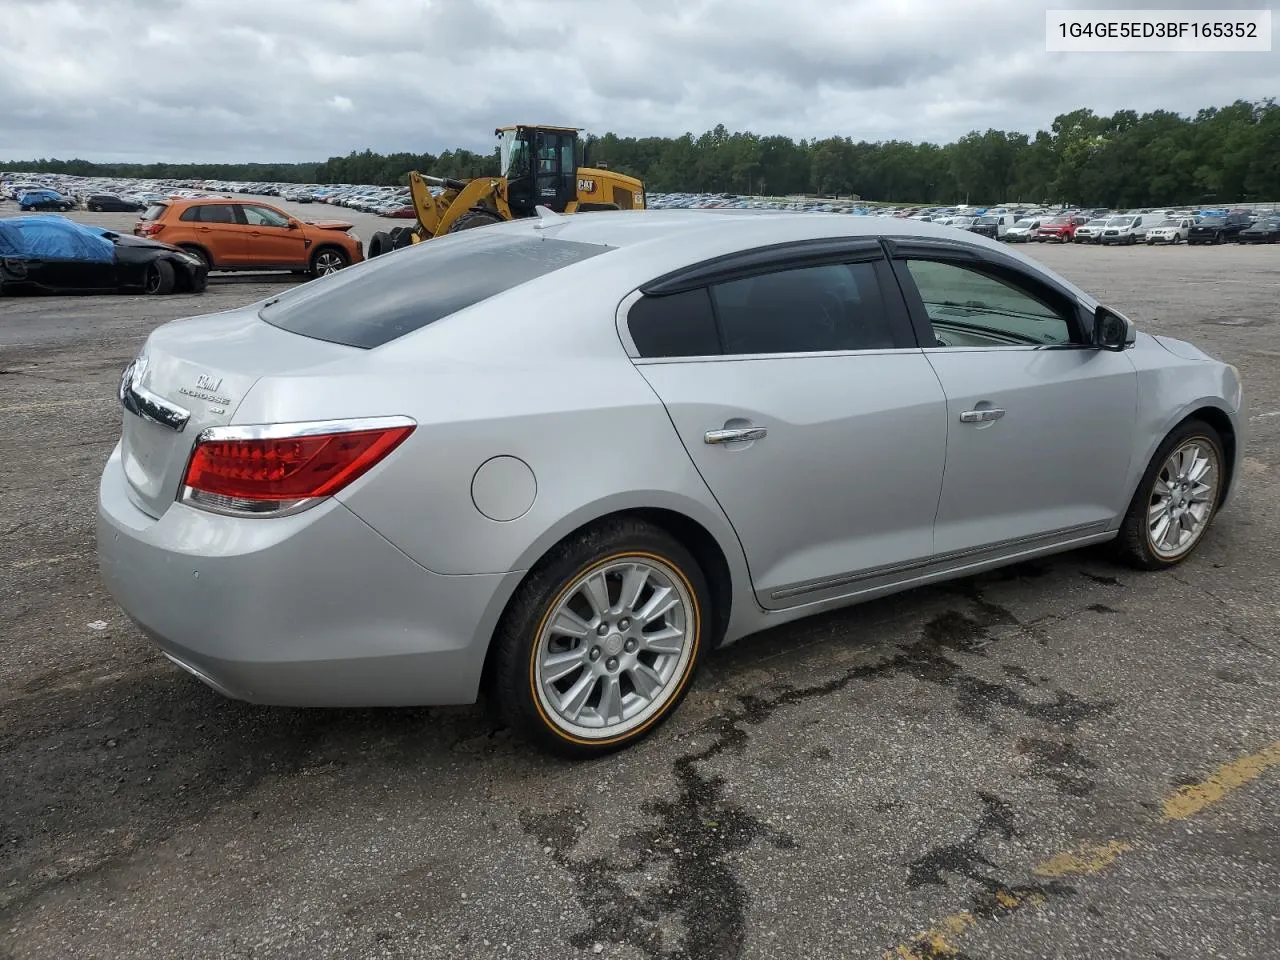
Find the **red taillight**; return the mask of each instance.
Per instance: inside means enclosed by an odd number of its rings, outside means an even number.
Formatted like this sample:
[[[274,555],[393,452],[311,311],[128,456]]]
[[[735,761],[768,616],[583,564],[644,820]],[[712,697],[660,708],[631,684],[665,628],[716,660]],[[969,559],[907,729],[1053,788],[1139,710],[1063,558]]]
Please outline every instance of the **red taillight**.
[[[147,221],[140,224],[140,234],[146,236],[152,236],[159,233],[163,228],[163,224],[152,221]]]
[[[201,435],[189,461],[184,482],[183,499],[194,504],[245,513],[270,513],[301,502],[333,495],[369,470],[409,436],[415,426],[399,417],[385,426],[371,426],[367,420],[323,430],[310,425],[285,425],[265,428],[249,427],[212,428]]]

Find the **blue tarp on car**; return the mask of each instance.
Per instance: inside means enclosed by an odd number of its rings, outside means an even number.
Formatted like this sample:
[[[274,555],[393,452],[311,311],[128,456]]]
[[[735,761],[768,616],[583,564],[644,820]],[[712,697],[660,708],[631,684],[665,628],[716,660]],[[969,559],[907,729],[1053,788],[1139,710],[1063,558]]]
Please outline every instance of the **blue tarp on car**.
[[[96,228],[85,227],[64,217],[54,216],[20,216],[0,220],[0,256],[16,258],[41,258],[64,259],[97,263],[111,263],[114,258],[114,245]]]

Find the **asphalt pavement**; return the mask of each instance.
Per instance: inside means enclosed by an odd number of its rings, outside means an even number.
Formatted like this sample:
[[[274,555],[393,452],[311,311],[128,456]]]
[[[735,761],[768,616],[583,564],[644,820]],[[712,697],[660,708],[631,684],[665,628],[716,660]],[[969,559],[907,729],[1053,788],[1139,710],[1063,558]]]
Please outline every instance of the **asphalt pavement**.
[[[117,376],[155,324],[253,301],[295,279],[216,275],[204,295],[0,299],[0,958],[47,958],[683,958],[899,957],[905,960],[1276,958],[1280,915],[1280,247],[1116,248],[1032,247],[1032,254],[1133,317],[1144,330],[1186,338],[1241,368],[1251,420],[1239,490],[1190,562],[1168,573],[1141,574],[1112,564],[1102,551],[1077,552],[890,598],[751,637],[713,656],[675,718],[640,747],[601,761],[573,764],[539,756],[477,708],[321,711],[257,707],[226,700],[168,664],[114,605],[97,580],[93,525],[97,476],[118,434]],[[129,215],[80,215],[127,228]],[[302,208],[303,216],[343,216],[328,207]]]

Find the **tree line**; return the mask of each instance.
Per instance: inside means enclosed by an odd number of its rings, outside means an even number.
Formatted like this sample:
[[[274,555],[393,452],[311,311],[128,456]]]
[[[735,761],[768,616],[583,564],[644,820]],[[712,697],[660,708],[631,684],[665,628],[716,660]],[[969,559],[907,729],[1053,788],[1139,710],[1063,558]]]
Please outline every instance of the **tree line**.
[[[974,131],[950,144],[858,140],[845,136],[811,140],[728,131],[723,124],[698,136],[634,138],[609,133],[589,140],[591,163],[642,178],[650,192],[725,192],[761,195],[812,194],[915,203],[1063,202],[1087,206],[1127,207],[1280,200],[1280,106],[1268,99],[1200,110],[1190,117],[1162,110],[1142,114],[1126,109],[1107,117],[1082,108],[1056,117],[1048,129],[1029,134],[996,130]],[[409,170],[460,179],[497,173],[497,157],[461,149],[434,154],[355,152],[318,163],[278,164],[97,164],[82,160],[46,160],[0,163],[0,168],[93,176],[324,183],[402,184]]]

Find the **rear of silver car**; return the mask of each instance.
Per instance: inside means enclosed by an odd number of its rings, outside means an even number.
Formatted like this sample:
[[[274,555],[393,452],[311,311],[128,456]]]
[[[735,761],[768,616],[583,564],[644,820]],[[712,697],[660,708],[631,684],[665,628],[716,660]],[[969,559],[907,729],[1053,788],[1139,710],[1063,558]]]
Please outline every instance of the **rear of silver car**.
[[[374,453],[389,457],[413,432],[411,419],[356,417],[298,423],[290,417],[266,429],[231,425],[237,409],[255,388],[277,397],[300,396],[320,370],[327,389],[342,394],[344,369],[365,351],[292,334],[260,321],[256,305],[243,310],[170,324],[156,330],[120,382],[123,433],[104,470],[99,491],[98,539],[101,575],[116,600],[170,658],[225,694],[245,700],[296,705],[368,705],[473,701],[485,645],[509,575],[440,576],[411,559],[333,496],[334,465]],[[326,478],[291,469],[289,457],[324,444]],[[276,492],[261,498],[252,493],[254,483],[276,483]],[[358,476],[342,489],[353,490],[367,477]],[[358,411],[359,400],[345,399],[345,408]]]

